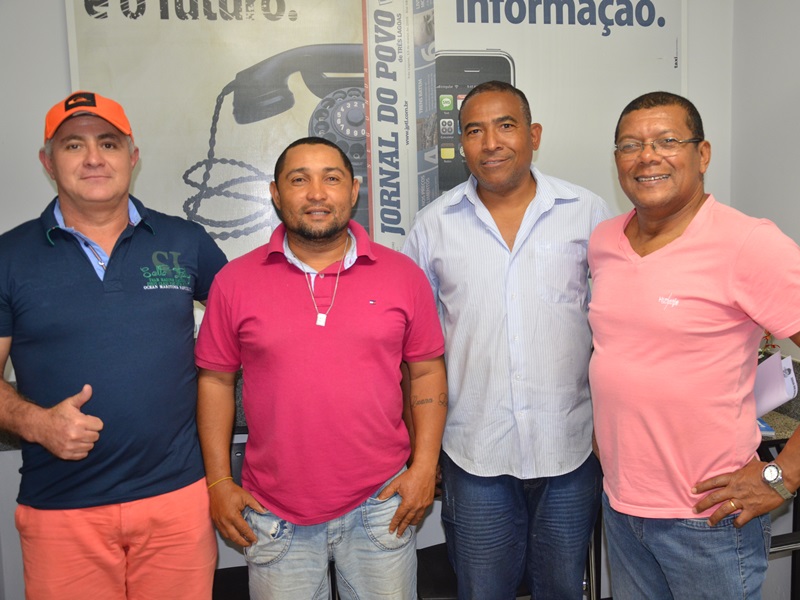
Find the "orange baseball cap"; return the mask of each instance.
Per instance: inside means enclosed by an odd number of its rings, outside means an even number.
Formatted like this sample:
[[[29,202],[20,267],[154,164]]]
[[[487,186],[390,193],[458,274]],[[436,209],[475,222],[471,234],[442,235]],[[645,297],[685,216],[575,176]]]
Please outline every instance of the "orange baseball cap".
[[[83,91],[78,91],[73,93],[64,100],[56,104],[48,111],[45,121],[45,142],[51,139],[60,125],[66,120],[72,117],[85,114],[92,114],[102,118],[114,126],[124,134],[133,137],[130,124],[121,105],[112,100],[91,92]]]

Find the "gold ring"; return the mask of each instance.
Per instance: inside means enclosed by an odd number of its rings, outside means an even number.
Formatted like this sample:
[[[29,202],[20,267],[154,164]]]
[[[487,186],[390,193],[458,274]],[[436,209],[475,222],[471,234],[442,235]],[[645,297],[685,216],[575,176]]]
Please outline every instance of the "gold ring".
[[[733,500],[734,499],[730,499],[729,501],[734,511],[738,510],[738,508],[735,504]]]

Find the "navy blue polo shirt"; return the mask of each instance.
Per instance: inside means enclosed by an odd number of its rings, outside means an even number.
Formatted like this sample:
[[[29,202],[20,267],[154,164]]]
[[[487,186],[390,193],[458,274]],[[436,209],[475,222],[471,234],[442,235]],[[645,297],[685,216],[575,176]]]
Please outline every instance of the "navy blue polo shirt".
[[[47,408],[78,392],[86,382],[94,388],[92,397],[81,411],[99,417],[105,424],[98,441],[86,459],[75,461],[60,460],[38,444],[23,442],[19,503],[43,509],[79,508],[131,501],[173,491],[199,480],[204,473],[196,430],[196,371],[193,360],[194,333],[193,300],[205,300],[215,274],[227,262],[222,252],[200,225],[148,209],[131,197],[142,219],[137,225],[129,225],[114,246],[102,281],[74,235],[58,227],[53,211],[55,199],[40,216],[0,236],[0,337],[12,337],[11,354],[20,394]]]

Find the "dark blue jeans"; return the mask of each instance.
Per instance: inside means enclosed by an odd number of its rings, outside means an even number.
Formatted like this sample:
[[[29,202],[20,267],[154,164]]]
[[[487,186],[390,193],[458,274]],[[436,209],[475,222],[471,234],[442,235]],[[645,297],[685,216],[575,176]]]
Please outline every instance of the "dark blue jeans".
[[[636,517],[617,512],[609,505],[607,496],[603,495],[604,521],[611,577],[613,600],[663,599],[724,600],[756,600],[761,598],[761,588],[766,576],[771,533],[770,514],[753,519],[739,529],[732,524],[736,515],[725,517],[714,527],[709,526],[706,519],[665,519]]]
[[[458,596],[460,600],[511,600],[524,577],[535,599],[579,600],[583,598],[582,586],[589,542],[598,512],[602,482],[600,464],[592,453],[577,470],[561,476],[523,480],[510,476],[482,477],[471,475],[459,467],[443,452],[440,460],[442,475],[442,516],[449,556],[458,579]]]

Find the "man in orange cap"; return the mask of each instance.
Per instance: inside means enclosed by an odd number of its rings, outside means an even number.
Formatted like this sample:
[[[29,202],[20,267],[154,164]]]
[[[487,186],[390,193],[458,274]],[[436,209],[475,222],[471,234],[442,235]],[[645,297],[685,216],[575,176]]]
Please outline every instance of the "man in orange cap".
[[[40,216],[0,236],[0,366],[12,357],[18,388],[0,381],[0,426],[21,437],[23,464],[16,520],[21,539],[27,600],[90,598],[121,600],[168,598],[210,599],[217,553],[195,424],[196,378],[193,362],[193,301],[205,301],[214,275],[226,261],[223,254],[201,226],[148,209],[128,192],[139,155],[126,114],[118,102],[81,90],[55,105],[47,114],[40,160],[59,192]]]

